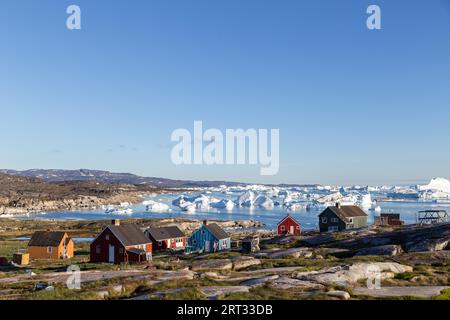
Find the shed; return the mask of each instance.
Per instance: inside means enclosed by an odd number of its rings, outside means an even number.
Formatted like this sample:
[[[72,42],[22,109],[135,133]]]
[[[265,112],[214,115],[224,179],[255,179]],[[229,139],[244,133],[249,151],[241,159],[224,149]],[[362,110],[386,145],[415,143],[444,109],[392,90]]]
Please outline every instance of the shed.
[[[30,255],[27,253],[16,253],[14,254],[13,255],[13,260],[12,258],[13,263],[14,263],[20,266],[28,265],[30,261]]]
[[[259,251],[260,249],[259,245],[260,239],[258,236],[248,236],[242,240],[242,252],[245,253],[251,253]]]

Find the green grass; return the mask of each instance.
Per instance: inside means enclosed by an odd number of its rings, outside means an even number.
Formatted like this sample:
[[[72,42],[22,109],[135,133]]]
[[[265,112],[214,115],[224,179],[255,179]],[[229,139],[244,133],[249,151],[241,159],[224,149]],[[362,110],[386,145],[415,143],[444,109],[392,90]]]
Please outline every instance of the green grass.
[[[309,295],[300,294],[297,292],[286,290],[278,290],[266,285],[265,286],[261,286],[250,289],[248,293],[232,293],[226,296],[219,297],[219,299],[224,300],[302,300],[307,299],[311,300],[316,299],[322,299],[325,297],[321,295]]]
[[[446,289],[444,290],[443,290],[439,296],[435,297],[435,300],[450,300],[450,289]]]

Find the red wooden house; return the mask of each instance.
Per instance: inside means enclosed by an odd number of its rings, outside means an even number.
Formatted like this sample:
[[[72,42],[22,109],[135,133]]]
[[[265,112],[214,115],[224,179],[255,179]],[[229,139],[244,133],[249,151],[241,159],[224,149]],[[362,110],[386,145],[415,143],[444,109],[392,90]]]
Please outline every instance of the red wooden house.
[[[301,227],[300,223],[295,220],[292,216],[288,214],[288,215],[279,222],[277,226],[277,234],[280,235],[300,235],[301,233]]]
[[[164,250],[170,249],[173,250],[183,250],[186,246],[187,238],[185,234],[176,226],[167,226],[169,227],[154,228],[150,228],[145,231],[146,236],[152,241],[153,247],[153,251]]]
[[[121,225],[119,220],[114,220],[112,225],[108,225],[90,245],[90,262],[105,262],[118,264],[123,263],[143,262],[152,260],[152,243],[137,225],[131,224]]]

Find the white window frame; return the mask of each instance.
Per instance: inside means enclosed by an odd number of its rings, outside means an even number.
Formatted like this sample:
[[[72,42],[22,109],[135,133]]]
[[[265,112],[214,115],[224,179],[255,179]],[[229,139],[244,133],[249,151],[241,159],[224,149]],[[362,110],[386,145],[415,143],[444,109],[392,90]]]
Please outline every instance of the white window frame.
[[[284,225],[281,225],[280,228],[281,231],[286,231],[286,229]]]
[[[327,217],[321,217],[321,221],[323,224],[327,224],[328,222],[327,221]]]
[[[49,246],[47,248],[47,253],[51,254],[52,252],[53,254],[53,247]]]

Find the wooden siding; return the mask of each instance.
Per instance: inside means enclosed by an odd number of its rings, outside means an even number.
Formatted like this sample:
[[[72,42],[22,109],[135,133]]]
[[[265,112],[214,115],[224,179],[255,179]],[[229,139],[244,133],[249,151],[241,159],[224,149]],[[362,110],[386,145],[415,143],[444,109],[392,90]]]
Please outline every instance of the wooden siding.
[[[230,250],[231,246],[231,238],[228,238],[220,240],[214,237],[208,229],[203,226],[195,231],[188,241],[188,245],[192,247],[203,249],[207,252],[214,252],[214,244],[216,243],[217,247],[216,251]],[[209,240],[209,251],[207,246],[207,244]]]

